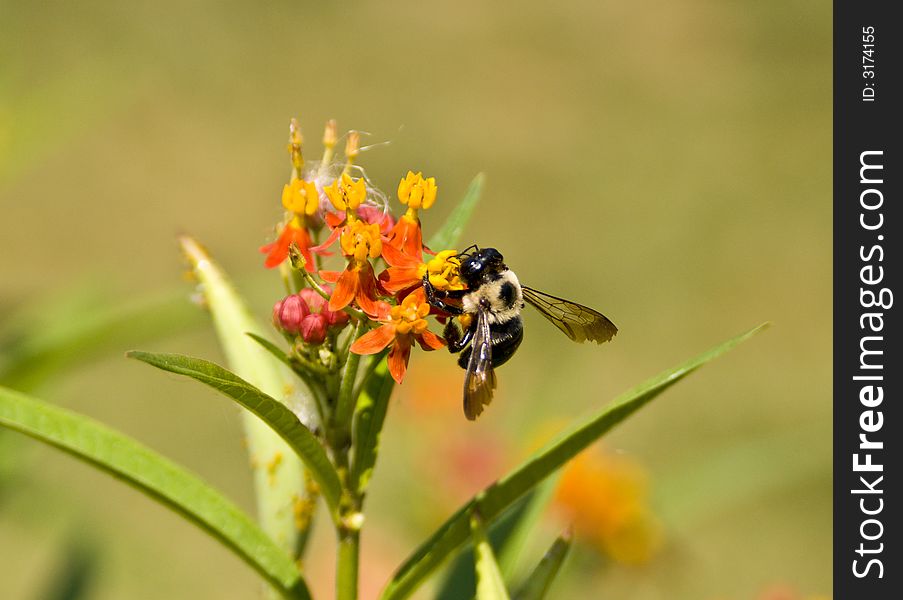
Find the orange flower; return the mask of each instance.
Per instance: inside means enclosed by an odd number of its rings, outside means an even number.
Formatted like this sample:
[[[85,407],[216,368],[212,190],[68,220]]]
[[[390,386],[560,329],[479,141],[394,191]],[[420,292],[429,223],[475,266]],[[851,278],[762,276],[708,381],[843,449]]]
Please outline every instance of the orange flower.
[[[311,253],[312,239],[298,216],[294,216],[285,226],[275,242],[263,246],[259,249],[261,253],[267,254],[264,264],[266,268],[273,268],[278,266],[288,257],[291,244],[295,242],[309,267],[315,264]]]
[[[399,200],[409,208],[397,222],[389,234],[389,244],[411,256],[420,256],[423,247],[422,240],[422,235],[418,213],[420,209],[428,209],[435,201],[437,193],[436,179],[432,177],[424,179],[421,172],[415,173],[408,171],[407,176],[400,181],[397,192]]]
[[[266,268],[274,268],[283,262],[288,256],[291,243],[297,244],[308,265],[314,265],[313,258],[311,252],[312,240],[303,220],[316,214],[319,204],[319,195],[315,183],[299,179],[295,179],[284,186],[282,196],[282,203],[285,209],[291,213],[291,217],[283,228],[276,242],[260,247],[261,252],[267,254],[264,264]]]
[[[574,522],[576,529],[584,534],[598,548],[617,562],[635,564],[646,562],[655,554],[661,543],[661,526],[648,508],[646,472],[640,464],[626,456],[596,451],[583,451],[565,469],[556,494],[556,500]]]
[[[430,283],[439,291],[462,290],[466,287],[459,275],[460,263],[457,250],[445,250],[438,253],[427,262],[422,262],[422,253],[412,256],[404,253],[387,243],[383,248],[383,257],[390,266],[380,274],[379,279],[383,289],[392,294],[404,295],[422,285],[424,276],[429,274]]]
[[[343,228],[340,239],[340,244],[344,255],[350,259],[344,272],[321,271],[320,275],[324,280],[337,284],[328,305],[330,311],[337,311],[343,309],[353,301],[368,315],[378,315],[377,294],[377,281],[370,260],[379,257],[382,250],[382,243],[378,224],[368,224],[363,221],[355,219]]]
[[[350,351],[359,354],[375,354],[392,344],[387,360],[390,373],[397,382],[401,383],[405,375],[412,347],[415,340],[424,350],[435,350],[444,346],[444,341],[429,330],[426,318],[430,311],[430,305],[412,296],[407,296],[401,305],[391,306],[385,303],[380,303],[380,320],[384,324],[362,336],[352,344]]]

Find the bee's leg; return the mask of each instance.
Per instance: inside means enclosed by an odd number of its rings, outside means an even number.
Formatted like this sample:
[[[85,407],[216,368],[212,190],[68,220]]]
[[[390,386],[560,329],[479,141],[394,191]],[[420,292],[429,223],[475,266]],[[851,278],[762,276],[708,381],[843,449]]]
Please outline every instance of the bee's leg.
[[[448,297],[448,292],[443,292],[437,291],[429,281],[428,274],[423,277],[423,285],[427,298],[429,304],[433,307],[453,315],[459,315],[464,313],[462,308],[445,303],[443,299]]]
[[[458,325],[456,324],[454,319],[449,319],[444,328],[443,335],[447,343],[448,347],[450,353],[456,353],[461,351],[470,343],[474,333],[474,327],[470,327],[462,332]]]

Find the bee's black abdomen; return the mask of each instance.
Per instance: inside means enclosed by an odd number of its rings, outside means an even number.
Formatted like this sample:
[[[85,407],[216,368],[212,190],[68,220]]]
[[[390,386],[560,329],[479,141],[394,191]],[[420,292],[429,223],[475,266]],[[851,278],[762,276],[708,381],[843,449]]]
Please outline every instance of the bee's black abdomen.
[[[508,361],[515,352],[523,339],[523,323],[520,317],[515,317],[503,323],[490,323],[491,339],[491,357],[493,367],[497,367]],[[458,361],[459,366],[466,370],[472,349],[469,345],[462,353]]]
[[[491,324],[490,328],[492,332],[492,360],[493,366],[500,366],[513,356],[523,339],[523,324],[520,316],[509,320],[504,323]]]

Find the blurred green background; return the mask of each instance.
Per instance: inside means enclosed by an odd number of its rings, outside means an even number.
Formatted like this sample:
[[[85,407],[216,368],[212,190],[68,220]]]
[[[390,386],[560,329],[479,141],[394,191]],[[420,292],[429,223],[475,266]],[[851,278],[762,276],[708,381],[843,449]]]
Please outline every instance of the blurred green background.
[[[831,5],[824,2],[678,0],[495,3],[479,2],[31,2],[0,0],[0,308],[5,382],[108,423],[190,467],[252,511],[250,480],[235,408],[200,386],[122,359],[122,351],[136,346],[222,359],[204,315],[192,306],[173,236],[185,230],[201,239],[236,279],[263,319],[282,290],[275,274],[264,273],[257,249],[280,214],[279,195],[288,174],[287,122],[298,115],[315,154],[324,120],[368,132],[364,144],[386,142],[361,157],[371,179],[392,196],[399,177],[409,168],[438,177],[440,201],[422,217],[428,236],[480,170],[488,174],[485,198],[467,232],[468,241],[500,248],[523,282],[600,308],[622,329],[614,343],[600,348],[573,345],[535,314],[527,315],[527,337],[516,359],[501,370],[497,401],[475,425],[459,415],[461,374],[444,353],[414,355],[410,379],[393,403],[370,499],[363,551],[362,590],[370,598],[402,558],[464,498],[524,455],[553,423],[566,422],[645,378],[764,320],[774,321],[770,330],[676,387],[607,438],[606,446],[637,459],[648,470],[653,508],[664,524],[665,546],[644,566],[609,564],[589,544],[578,544],[555,598],[744,599],[781,584],[807,594],[831,595],[830,236]],[[0,434],[0,597],[54,598],[49,579],[66,570],[85,576],[86,598],[255,598],[260,585],[253,572],[198,530],[134,491],[53,450],[3,430]],[[53,353],[55,337],[108,318],[103,347]],[[323,529],[314,542],[308,567],[313,588],[330,593],[331,533]],[[448,483],[456,445],[498,467],[456,487]],[[536,546],[547,545],[560,525],[551,514]]]

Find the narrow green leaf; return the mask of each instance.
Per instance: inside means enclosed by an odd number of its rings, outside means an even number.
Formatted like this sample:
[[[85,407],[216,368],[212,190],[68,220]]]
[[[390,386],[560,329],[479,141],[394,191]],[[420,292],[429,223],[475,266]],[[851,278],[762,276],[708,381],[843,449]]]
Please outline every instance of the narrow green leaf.
[[[571,547],[571,537],[569,531],[558,537],[533,571],[527,578],[514,596],[515,600],[543,600],[556,577]]]
[[[247,335],[278,360],[290,368],[293,368],[289,356],[284,351],[269,340],[261,336],[248,331]]]
[[[306,599],[310,597],[305,583],[290,556],[282,550],[237,507],[200,479],[139,443],[88,418],[42,402],[12,390],[0,387],[0,424],[56,447],[125,481],[155,500],[177,512],[223,543],[285,595],[292,598]]]
[[[499,567],[488,539],[482,521],[476,513],[471,513],[470,518],[470,526],[474,547],[476,586],[476,600],[505,600],[509,599]]]
[[[304,463],[319,486],[322,494],[334,516],[338,515],[338,507],[341,494],[341,486],[339,478],[320,442],[291,410],[236,375],[216,364],[205,360],[174,354],[161,354],[133,351],[126,355],[166,371],[188,376],[220,391],[233,399],[254,414],[282,438]]]
[[[245,334],[249,332],[263,338],[269,333],[253,316],[225,273],[200,244],[188,235],[179,238],[180,246],[200,284],[199,288],[212,317],[217,336],[226,358],[226,365],[240,377],[270,396],[309,415],[317,415],[316,403],[307,387],[287,367],[276,360],[262,347]],[[249,413],[243,413],[243,425],[252,466],[258,515],[263,528],[279,545],[299,558],[303,552],[310,529],[310,522],[296,523],[297,508],[303,503],[313,510],[315,506],[315,492],[309,488],[304,466],[282,439],[259,419]],[[268,469],[265,465],[276,465],[276,469]]]
[[[380,362],[370,376],[358,400],[353,432],[353,456],[350,481],[356,492],[362,495],[366,491],[378,454],[380,436],[388,409],[389,401],[395,382],[389,372],[384,358],[379,358]]]
[[[428,247],[436,251],[453,248],[459,242],[464,229],[481,197],[485,179],[484,173],[479,173],[474,177],[461,201],[454,208],[442,226],[429,240]]]
[[[505,582],[509,584],[513,581],[514,571],[521,553],[532,531],[548,504],[554,491],[558,478],[553,475],[518,500],[507,510],[489,525],[487,533],[491,544],[498,557],[498,562]],[[451,566],[447,570],[434,600],[457,600],[461,598],[472,598],[476,590],[473,565],[474,557],[472,544],[466,544],[458,553]]]
[[[381,598],[386,599],[406,598],[453,552],[467,540],[469,532],[468,516],[475,506],[486,521],[490,522],[521,496],[615,426],[677,382],[703,365],[733,348],[762,330],[767,325],[761,325],[713,348],[675,368],[665,371],[618,397],[608,406],[589,418],[573,426],[533,455],[524,463],[473,498],[453,515],[401,565],[383,591]]]
[[[541,519],[553,496],[559,480],[557,473],[544,480],[531,491],[528,502],[519,518],[514,524],[505,544],[499,554],[499,562],[505,581],[510,583],[514,578],[518,563],[531,534]]]

